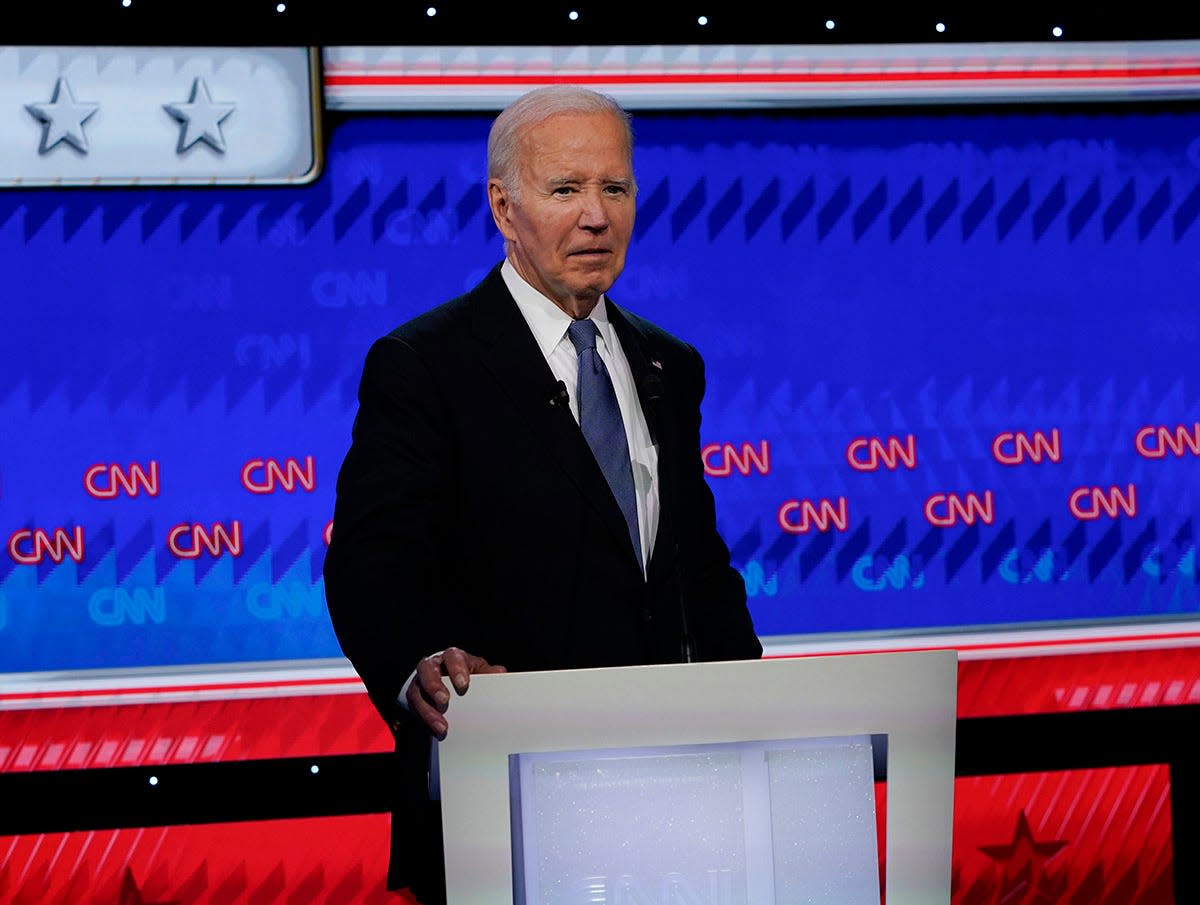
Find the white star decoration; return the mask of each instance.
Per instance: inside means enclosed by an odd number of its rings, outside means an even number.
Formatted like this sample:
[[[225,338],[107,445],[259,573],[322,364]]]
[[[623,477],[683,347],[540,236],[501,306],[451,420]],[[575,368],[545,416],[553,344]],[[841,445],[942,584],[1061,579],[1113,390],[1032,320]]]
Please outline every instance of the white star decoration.
[[[83,125],[98,109],[98,103],[76,101],[66,79],[61,77],[56,82],[50,103],[35,103],[26,105],[27,111],[44,124],[38,154],[46,154],[61,142],[65,141],[80,152],[86,154],[88,150],[88,144]]]
[[[188,103],[165,104],[163,109],[182,124],[177,153],[182,154],[198,142],[202,141],[221,154],[226,150],[221,124],[235,109],[236,104],[214,102],[202,77],[195,77]]]

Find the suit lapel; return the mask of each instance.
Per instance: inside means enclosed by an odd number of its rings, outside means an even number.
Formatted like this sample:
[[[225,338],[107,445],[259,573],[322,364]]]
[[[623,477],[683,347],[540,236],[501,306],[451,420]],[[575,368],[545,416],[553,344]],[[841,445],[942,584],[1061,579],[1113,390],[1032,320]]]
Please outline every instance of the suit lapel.
[[[655,358],[648,337],[624,311],[608,299],[607,304],[608,316],[614,327],[629,365],[641,406],[657,449],[658,472],[659,520],[655,537],[655,545],[647,571],[648,577],[651,568],[669,567],[674,558],[673,500],[676,475],[671,467],[679,442],[673,428],[674,421],[668,416],[677,400],[671,398],[669,375],[664,372],[662,362]],[[656,382],[659,388],[658,399],[653,399],[650,388]]]
[[[556,396],[557,382],[496,267],[473,294],[472,330],[481,347],[481,361],[516,407],[532,434],[540,439],[549,456],[563,470],[600,517],[619,544],[628,551],[631,564],[638,567],[623,515],[581,431],[569,411],[551,401]]]

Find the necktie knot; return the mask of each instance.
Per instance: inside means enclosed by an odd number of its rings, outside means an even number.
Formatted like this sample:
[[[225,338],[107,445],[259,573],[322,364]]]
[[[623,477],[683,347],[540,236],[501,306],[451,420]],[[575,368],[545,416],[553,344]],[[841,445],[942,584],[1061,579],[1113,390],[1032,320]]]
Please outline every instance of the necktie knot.
[[[597,326],[590,318],[579,320],[573,320],[566,331],[578,355],[590,349],[595,349],[597,336]]]

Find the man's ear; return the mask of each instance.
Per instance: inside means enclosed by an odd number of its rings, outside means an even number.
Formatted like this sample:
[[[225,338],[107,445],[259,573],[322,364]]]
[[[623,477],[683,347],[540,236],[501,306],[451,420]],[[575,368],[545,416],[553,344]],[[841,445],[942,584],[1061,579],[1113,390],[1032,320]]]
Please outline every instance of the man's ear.
[[[512,210],[512,199],[508,190],[498,178],[488,179],[487,188],[489,205],[493,219],[499,231],[506,240],[513,240],[514,232],[510,219]]]

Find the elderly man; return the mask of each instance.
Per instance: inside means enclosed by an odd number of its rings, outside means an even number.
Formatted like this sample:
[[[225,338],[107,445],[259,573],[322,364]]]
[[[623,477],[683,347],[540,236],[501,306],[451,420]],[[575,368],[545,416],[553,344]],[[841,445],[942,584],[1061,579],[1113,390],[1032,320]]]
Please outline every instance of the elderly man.
[[[425,903],[443,897],[438,806],[429,800],[430,738],[446,737],[450,686],[463,695],[474,673],[749,658],[762,655],[746,606],[743,584],[716,529],[713,502],[698,453],[704,366],[694,348],[617,306],[604,295],[622,272],[634,222],[636,189],[628,115],[609,98],[578,87],[532,90],[499,114],[489,135],[487,188],[491,212],[505,241],[506,257],[473,290],[403,325],[374,344],[366,357],[351,447],[339,476],[333,534],[324,570],[329,608],[341,644],[397,738],[398,768],[389,887],[410,886]]]

